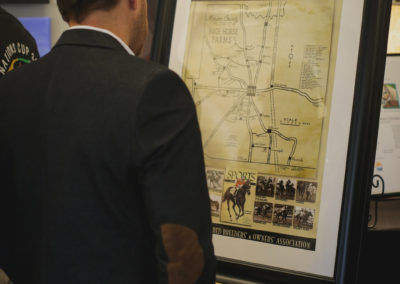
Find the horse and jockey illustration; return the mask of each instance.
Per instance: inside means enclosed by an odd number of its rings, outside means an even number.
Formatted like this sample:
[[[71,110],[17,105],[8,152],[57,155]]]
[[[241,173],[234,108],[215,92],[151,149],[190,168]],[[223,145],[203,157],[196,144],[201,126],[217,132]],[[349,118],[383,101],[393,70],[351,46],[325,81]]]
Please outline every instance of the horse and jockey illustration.
[[[234,186],[228,187],[223,195],[222,199],[222,203],[226,201],[227,205],[227,209],[229,214],[230,220],[232,221],[231,207],[235,215],[236,220],[244,216],[245,212],[246,195],[250,195],[251,181],[246,179],[238,178]]]

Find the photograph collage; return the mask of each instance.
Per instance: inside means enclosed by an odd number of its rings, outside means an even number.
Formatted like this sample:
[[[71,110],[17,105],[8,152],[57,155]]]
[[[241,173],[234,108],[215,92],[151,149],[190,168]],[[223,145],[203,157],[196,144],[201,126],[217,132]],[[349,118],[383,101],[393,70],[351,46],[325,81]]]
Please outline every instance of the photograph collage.
[[[226,170],[220,169],[206,168],[207,183],[210,195],[211,212],[214,223],[228,223],[268,231],[273,228],[278,231],[282,228],[293,230],[311,231],[315,226],[315,211],[318,192],[318,183],[314,181],[310,181],[285,177],[281,177],[255,173],[250,171]]]

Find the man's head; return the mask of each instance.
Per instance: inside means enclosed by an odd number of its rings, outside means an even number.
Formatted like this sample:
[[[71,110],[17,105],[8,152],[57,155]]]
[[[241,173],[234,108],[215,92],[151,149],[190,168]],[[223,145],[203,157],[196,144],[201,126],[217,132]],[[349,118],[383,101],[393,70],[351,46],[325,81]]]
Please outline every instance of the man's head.
[[[90,13],[96,10],[101,10],[108,11],[115,7],[118,4],[119,0],[57,0],[58,7],[63,18],[66,22],[75,21],[79,23],[83,21]]]
[[[107,29],[114,33],[127,43],[136,54],[140,53],[146,39],[148,29],[147,10],[147,0],[57,0],[58,7],[64,20],[71,26],[78,25],[87,25]]]

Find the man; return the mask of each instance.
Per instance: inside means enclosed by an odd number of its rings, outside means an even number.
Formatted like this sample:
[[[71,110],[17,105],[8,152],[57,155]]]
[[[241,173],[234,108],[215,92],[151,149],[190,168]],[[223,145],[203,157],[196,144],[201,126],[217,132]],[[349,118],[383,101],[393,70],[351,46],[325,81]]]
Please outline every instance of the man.
[[[131,54],[139,54],[147,34],[146,0],[58,0],[59,10],[72,29],[65,31],[51,52],[36,62],[8,74],[0,82],[0,111],[0,158],[1,222],[6,223],[6,231],[0,234],[0,263],[15,284],[64,284],[85,283],[106,284],[159,283],[182,284],[215,282],[215,260],[211,238],[211,220],[200,133],[193,101],[185,85],[179,77],[164,67],[144,61]]]
[[[246,180],[242,178],[238,178],[235,184],[233,196],[236,197],[236,195],[239,189],[245,184]]]
[[[10,14],[2,8],[0,6],[0,79],[7,73],[22,65],[35,61],[39,58],[39,55],[35,39],[31,35],[24,27],[17,18]],[[11,283],[0,266],[0,284],[6,284]],[[0,95],[2,92],[0,89]]]
[[[30,62],[35,61],[39,58],[39,55],[35,39],[31,35],[18,20],[17,18],[10,14],[0,7],[0,78],[8,72],[11,71],[20,66]]]
[[[314,184],[313,183],[309,183],[306,193],[306,199],[307,201],[311,200],[313,196],[314,196],[316,192],[316,188]]]

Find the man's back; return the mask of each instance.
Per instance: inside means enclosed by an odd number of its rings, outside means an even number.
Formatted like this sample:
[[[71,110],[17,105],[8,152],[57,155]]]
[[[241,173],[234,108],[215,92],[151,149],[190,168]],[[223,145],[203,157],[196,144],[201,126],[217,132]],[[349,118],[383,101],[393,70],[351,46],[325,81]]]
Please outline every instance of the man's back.
[[[37,63],[30,64],[6,76],[0,84],[0,89],[8,91],[0,94],[0,144],[2,151],[0,157],[0,187],[6,190],[3,209],[7,211],[9,232],[5,235],[11,247],[3,261],[6,271],[15,283],[97,283],[157,283],[157,277],[166,283],[175,272],[170,270],[169,262],[175,252],[169,241],[173,232],[177,241],[189,244],[202,259],[190,266],[195,277],[203,273],[198,283],[213,283],[214,260],[210,224],[209,204],[204,175],[196,174],[204,171],[200,138],[193,103],[185,87],[176,75],[160,66],[151,64],[129,55],[116,40],[107,34],[85,30],[71,30],[64,34],[52,52]],[[183,230],[172,230],[177,223]]]

